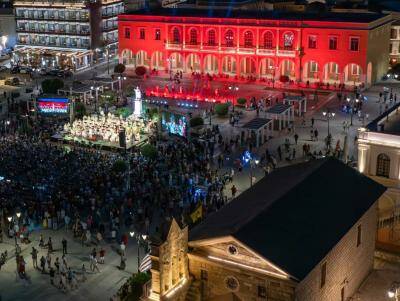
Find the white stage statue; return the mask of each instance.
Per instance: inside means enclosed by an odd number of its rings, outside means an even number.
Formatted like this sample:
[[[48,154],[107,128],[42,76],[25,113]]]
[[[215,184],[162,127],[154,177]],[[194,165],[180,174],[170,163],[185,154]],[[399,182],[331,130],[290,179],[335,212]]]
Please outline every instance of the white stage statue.
[[[138,86],[134,89],[135,93],[135,100],[141,100],[142,96],[141,90],[140,90]]]

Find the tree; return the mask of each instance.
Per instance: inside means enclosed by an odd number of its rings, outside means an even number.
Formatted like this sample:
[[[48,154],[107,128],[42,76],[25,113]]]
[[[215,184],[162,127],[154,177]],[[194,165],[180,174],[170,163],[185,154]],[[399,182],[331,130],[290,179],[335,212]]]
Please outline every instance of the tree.
[[[48,94],[57,94],[57,91],[62,88],[64,87],[64,82],[60,79],[57,78],[53,79],[47,79],[42,82],[42,87],[43,93]]]
[[[113,164],[112,169],[115,173],[124,173],[127,169],[127,163],[123,160],[118,160]]]
[[[151,144],[148,143],[144,145],[140,149],[143,156],[149,159],[155,159],[157,155],[157,150],[155,146]]]
[[[241,106],[244,106],[247,102],[248,101],[244,98],[238,98],[237,100],[237,104]]]
[[[135,71],[136,75],[141,76],[145,75],[147,71],[146,68],[147,67],[141,66],[137,66],[139,67],[136,67]]]
[[[100,97],[100,105],[104,105],[106,104],[109,106],[115,105],[117,99],[116,95],[117,96],[115,91],[113,91],[109,90],[111,91],[106,91],[101,94]]]
[[[117,73],[122,74],[126,69],[125,65],[120,63],[118,64],[114,67],[114,72]]]
[[[87,113],[85,104],[80,101],[76,101],[75,104],[75,117],[78,119],[82,119],[86,114]]]
[[[215,107],[215,111],[218,116],[223,116],[227,115],[229,106],[229,104],[225,103],[221,104],[216,104]]]
[[[121,107],[116,110],[116,114],[123,117],[123,118],[127,118],[129,116],[133,113],[133,110],[131,108],[127,107]]]
[[[203,125],[204,123],[204,121],[202,117],[198,116],[191,118],[190,121],[190,127],[194,127]]]

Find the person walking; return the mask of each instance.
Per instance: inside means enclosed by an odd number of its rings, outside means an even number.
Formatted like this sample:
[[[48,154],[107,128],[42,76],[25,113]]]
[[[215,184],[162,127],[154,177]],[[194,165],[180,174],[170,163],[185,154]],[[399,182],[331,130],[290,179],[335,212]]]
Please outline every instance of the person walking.
[[[97,258],[94,258],[93,261],[93,273],[94,271],[95,273],[96,269],[99,274],[100,272],[98,265]]]
[[[231,188],[232,198],[236,198],[235,197],[237,190],[236,186],[234,184]]]
[[[53,267],[51,267],[49,273],[50,277],[50,281],[51,285],[55,285],[54,284],[55,271]]]
[[[316,141],[318,141],[318,131],[316,128],[314,131],[314,136]]]
[[[100,258],[99,262],[100,264],[104,264],[105,260],[105,252],[104,248],[101,248],[100,252],[99,253]]]
[[[48,251],[49,253],[53,252],[53,246],[51,237],[49,237],[47,245],[48,247]]]
[[[51,260],[52,262],[51,256],[49,251],[46,257],[46,261],[48,265],[49,270],[51,267]]]
[[[45,273],[45,269],[46,261],[45,256],[44,258],[43,254],[40,260],[40,264],[43,275]]]
[[[63,255],[67,254],[67,241],[64,237],[62,240],[62,245]]]
[[[277,149],[278,154],[280,162],[282,159],[282,152],[280,144]]]
[[[313,129],[314,125],[314,119],[312,116],[311,121],[311,126]]]
[[[298,140],[299,136],[296,132],[294,136],[295,144],[297,145]]]
[[[38,268],[37,261],[38,252],[36,248],[35,250],[35,247],[32,247],[32,251],[31,253],[32,257],[33,267],[37,269]]]
[[[54,263],[55,266],[57,270],[57,273],[59,273],[60,269],[60,265],[59,258],[57,257]]]

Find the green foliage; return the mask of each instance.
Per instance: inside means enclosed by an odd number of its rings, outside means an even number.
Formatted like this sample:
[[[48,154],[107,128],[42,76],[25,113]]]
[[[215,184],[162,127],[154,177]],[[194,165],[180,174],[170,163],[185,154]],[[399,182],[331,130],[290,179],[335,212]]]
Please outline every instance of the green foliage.
[[[100,101],[100,105],[104,105],[106,104],[109,106],[115,105],[117,98],[117,94],[115,91],[109,90],[111,91],[106,91],[100,95],[99,99]]]
[[[148,144],[143,145],[140,150],[143,156],[149,159],[155,159],[157,155],[157,150],[155,146],[147,143]]]
[[[190,127],[194,127],[203,125],[204,123],[204,121],[202,117],[198,116],[191,118],[190,121]]]
[[[156,108],[149,108],[147,112],[148,116],[148,118],[155,121],[159,118],[158,113],[158,109]]]
[[[55,78],[53,79],[47,79],[42,82],[42,87],[43,93],[48,94],[57,94],[58,89],[60,89],[64,87],[64,83],[61,79]]]
[[[117,173],[124,173],[127,169],[127,163],[123,160],[117,160],[113,165],[112,170]]]
[[[220,104],[216,104],[215,107],[215,111],[218,116],[223,116],[227,115],[229,106],[230,105],[226,103],[222,103]]]
[[[242,105],[242,106],[246,104],[247,102],[248,101],[244,98],[238,98],[237,100],[237,104]]]
[[[123,118],[127,118],[129,116],[133,113],[133,110],[131,108],[127,107],[121,107],[123,108],[119,108],[116,110],[116,114],[123,117]]]
[[[114,71],[115,73],[119,73],[122,74],[126,69],[125,65],[120,63],[118,64],[114,67]]]
[[[87,113],[86,107],[85,104],[79,101],[76,101],[75,104],[75,117],[79,119],[83,118]]]
[[[122,301],[139,301],[143,293],[143,285],[147,283],[151,278],[150,274],[148,273],[137,273],[139,274],[135,274],[130,278],[129,278],[127,282],[124,286],[129,286],[130,288],[130,293],[124,296],[120,296]]]

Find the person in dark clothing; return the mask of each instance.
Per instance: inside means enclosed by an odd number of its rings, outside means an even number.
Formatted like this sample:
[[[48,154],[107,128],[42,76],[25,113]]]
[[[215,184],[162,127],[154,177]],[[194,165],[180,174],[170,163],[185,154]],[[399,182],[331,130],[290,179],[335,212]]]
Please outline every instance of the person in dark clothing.
[[[64,237],[62,241],[63,255],[67,254],[67,241]]]

